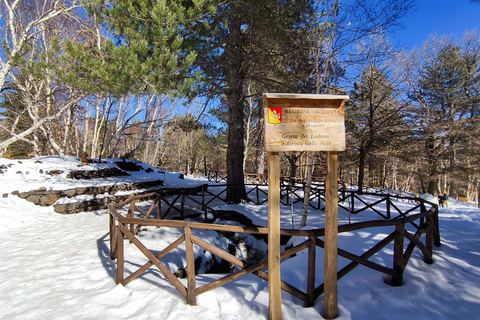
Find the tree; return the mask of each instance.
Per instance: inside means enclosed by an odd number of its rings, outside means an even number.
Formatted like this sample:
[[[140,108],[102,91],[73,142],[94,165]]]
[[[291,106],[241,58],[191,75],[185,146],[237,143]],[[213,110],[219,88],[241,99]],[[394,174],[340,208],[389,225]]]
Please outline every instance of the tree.
[[[75,62],[75,78],[67,77],[66,80],[77,85],[92,93],[101,92],[106,92],[117,95],[134,93],[138,94],[145,93],[170,94],[189,89],[192,79],[184,76],[195,59],[196,55],[193,50],[188,50],[184,44],[184,37],[188,36],[189,27],[197,23],[201,23],[200,17],[213,8],[208,0],[191,2],[171,1],[151,1],[143,0],[139,1],[125,0],[112,2],[104,0],[92,0],[87,3],[87,7],[92,17],[96,22],[109,28],[109,37],[100,39],[97,43],[72,42],[68,48],[71,57]]]
[[[228,1],[217,6],[216,13],[208,18],[208,25],[198,25],[191,40],[199,54],[197,62],[207,80],[207,94],[224,99],[227,110],[227,173],[229,186],[227,196],[228,201],[235,203],[247,198],[244,185],[245,130],[244,111],[247,96],[245,88],[251,84],[258,90],[293,90],[301,77],[295,72],[303,59],[307,58],[308,48],[305,44],[308,35],[306,22],[311,16],[312,11],[311,2],[307,0],[295,1],[248,0],[246,1]],[[261,91],[253,94],[258,96]]]
[[[391,63],[395,53],[383,34],[370,37],[370,41],[362,41],[358,46],[359,55],[365,58],[359,78],[360,81],[356,82],[346,109],[346,120],[349,133],[351,138],[350,142],[354,148],[358,150],[358,188],[359,192],[363,190],[365,169],[367,157],[374,151],[379,152],[387,146],[391,148],[396,140],[402,134],[403,116],[402,112],[406,105],[400,101],[400,91],[398,90],[400,78],[396,77]]]
[[[9,145],[21,140],[33,144],[36,155],[39,151],[39,134],[49,137],[51,133],[51,120],[56,119],[66,111],[75,106],[82,97],[72,88],[65,87],[57,82],[53,71],[58,64],[59,49],[69,35],[70,28],[75,24],[75,16],[72,11],[80,7],[80,2],[75,0],[54,1],[26,1],[3,1],[0,5],[2,22],[0,29],[4,39],[0,62],[0,87],[3,93],[14,94],[18,97],[12,101],[18,102],[16,114],[10,112],[11,122],[5,122],[11,125],[3,130],[9,133],[3,136],[0,142],[0,154],[4,153]],[[24,117],[27,113],[33,123],[28,127],[17,127],[20,117]],[[49,146],[61,152],[65,145],[58,144],[51,140]]]
[[[411,1],[390,0],[386,1],[374,0],[354,0],[342,2],[338,0],[317,2],[317,17],[315,21],[316,25],[314,30],[312,54],[309,65],[310,72],[309,77],[305,79],[302,87],[303,91],[319,93],[345,93],[342,89],[336,87],[340,80],[347,80],[349,76],[348,69],[358,63],[362,63],[366,58],[351,53],[350,49],[355,44],[370,36],[377,34],[381,30],[387,32],[399,27],[401,18],[407,14],[412,5]],[[316,154],[312,153],[308,166],[307,183],[305,190],[306,194],[310,193],[311,178],[313,171],[313,166]],[[307,195],[304,199],[301,227],[306,225],[309,198]],[[359,73],[354,73],[356,77]]]
[[[475,45],[465,46],[456,45],[450,38],[433,38],[426,42],[421,51],[411,53],[410,64],[405,64],[407,72],[412,106],[410,110],[411,120],[415,125],[414,137],[423,145],[423,156],[420,160],[425,164],[423,174],[427,183],[427,191],[434,195],[449,187],[445,185],[441,188],[439,179],[441,175],[456,167],[460,164],[460,150],[464,152],[475,145],[477,140],[474,136],[474,125],[478,120],[480,101],[478,40]]]

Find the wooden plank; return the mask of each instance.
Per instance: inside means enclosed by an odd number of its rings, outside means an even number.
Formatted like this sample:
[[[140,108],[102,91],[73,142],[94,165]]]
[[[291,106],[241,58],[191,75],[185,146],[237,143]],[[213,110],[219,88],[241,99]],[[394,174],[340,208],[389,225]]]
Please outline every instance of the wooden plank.
[[[432,252],[430,251],[429,250],[427,246],[423,244],[420,240],[421,235],[425,232],[424,229],[419,229],[416,234],[415,236],[406,231],[404,236],[412,242],[410,243],[414,243],[422,252],[424,256],[424,262],[428,264],[434,263],[433,262]],[[428,230],[429,226],[428,225],[426,230],[428,236]]]
[[[281,289],[286,292],[303,301],[307,304],[309,303],[308,295],[288,283],[284,281],[281,281]],[[262,279],[267,280],[269,274],[262,270],[258,270],[255,275]]]
[[[269,319],[273,319],[278,320],[282,319],[281,302],[281,270],[280,265],[281,261],[280,256],[280,180],[279,157],[279,152],[268,152],[268,192],[269,196],[268,207],[268,227],[269,231],[268,236],[268,272],[269,294]]]
[[[122,283],[125,285],[142,274],[146,271],[152,266],[153,266],[153,262],[152,261],[148,261],[148,262],[124,279]],[[159,259],[160,259],[173,250],[185,241],[185,235],[182,235],[176,240],[161,251],[155,256]]]
[[[214,281],[206,284],[196,289],[196,295],[201,294],[235,280],[241,277],[250,273],[254,273],[259,270],[267,266],[269,261],[265,260],[258,263],[239,270],[221,278]],[[269,279],[263,279],[268,280]]]
[[[203,248],[207,250],[213,254],[218,256],[223,259],[241,268],[247,266],[242,260],[231,254],[195,236],[192,236],[192,242]]]
[[[269,94],[268,93],[263,95],[264,100],[265,148],[267,152],[306,151],[344,151],[346,146],[345,135],[344,108],[344,101],[348,100],[348,96],[314,95]]]
[[[186,299],[187,297],[187,291],[185,287],[161,261],[147,248],[125,227],[119,223],[120,228],[133,244],[154,264]]]
[[[332,319],[338,317],[337,287],[338,249],[338,199],[337,192],[338,170],[338,156],[337,152],[327,152],[327,171],[326,186],[325,233],[324,260],[324,309],[323,316],[327,319]]]

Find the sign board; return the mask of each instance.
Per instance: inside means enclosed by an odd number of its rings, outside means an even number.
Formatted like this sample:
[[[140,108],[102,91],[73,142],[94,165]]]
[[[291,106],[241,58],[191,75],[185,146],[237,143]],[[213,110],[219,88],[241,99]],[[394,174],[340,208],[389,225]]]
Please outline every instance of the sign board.
[[[346,150],[344,115],[344,101],[350,98],[345,95],[295,94],[269,93],[263,94],[264,104],[265,132],[265,144],[267,152],[308,151],[342,151]]]
[[[346,147],[345,138],[344,111],[344,101],[350,98],[344,95],[279,94],[265,93],[263,96],[264,102],[265,134],[265,145],[268,157],[268,271],[269,293],[269,319],[281,319],[281,276],[280,265],[281,261],[280,246],[280,178],[279,152],[298,151],[327,151],[327,174],[325,186],[325,211],[324,278],[324,318],[331,319],[338,317],[337,294],[337,246],[338,204],[337,192],[338,180],[338,158],[337,151],[344,151]],[[313,301],[313,286],[310,292]]]

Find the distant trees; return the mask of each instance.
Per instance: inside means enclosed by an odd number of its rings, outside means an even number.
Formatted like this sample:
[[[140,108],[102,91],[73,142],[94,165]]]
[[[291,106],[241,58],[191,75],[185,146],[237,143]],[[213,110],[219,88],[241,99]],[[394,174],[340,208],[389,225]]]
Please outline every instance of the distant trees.
[[[467,34],[462,44],[457,44],[452,39],[432,37],[421,50],[412,52],[406,65],[408,92],[412,102],[409,111],[409,120],[412,124],[412,136],[417,144],[424,147],[419,151],[422,155],[416,159],[423,164],[418,173],[422,175],[429,193],[435,194],[454,186],[455,181],[454,176],[462,175],[462,168],[470,167],[469,163],[473,160],[470,156],[477,154],[478,132],[477,126],[480,108],[480,92],[479,37],[474,34]],[[470,181],[475,174],[475,170],[468,173],[464,180]]]
[[[445,190],[475,199],[480,182],[479,149],[480,37],[473,31],[460,40],[434,36],[421,48],[398,54],[387,39],[389,31],[396,27],[412,5],[411,1],[389,0],[278,1],[272,0],[221,1],[213,0],[183,1],[117,1],[93,0],[81,3],[74,0],[2,0],[0,22],[4,50],[0,51],[0,156],[25,157],[46,154],[65,154],[79,156],[86,152],[93,158],[114,157],[132,157],[172,170],[195,174],[227,170],[229,182],[228,200],[235,203],[246,197],[243,179],[244,171],[263,173],[266,158],[263,146],[263,92],[322,93],[350,94],[351,100],[346,104],[347,151],[340,154],[340,177],[359,186],[370,185],[436,194]],[[308,172],[321,172],[323,156],[304,153],[282,155],[284,173],[308,178]],[[192,110],[193,106],[200,106],[201,111]]]
[[[351,100],[346,102],[346,120],[349,137],[349,147],[358,150],[358,187],[359,191],[363,189],[365,177],[365,168],[368,161],[384,159],[384,163],[389,161],[394,156],[398,158],[398,154],[389,154],[401,148],[402,137],[407,133],[403,119],[403,111],[407,104],[400,99],[401,93],[399,86],[400,79],[395,72],[395,65],[391,63],[395,57],[395,52],[389,43],[384,34],[377,34],[360,42],[357,50],[362,62],[359,76],[350,95]],[[383,152],[386,156],[382,157]]]

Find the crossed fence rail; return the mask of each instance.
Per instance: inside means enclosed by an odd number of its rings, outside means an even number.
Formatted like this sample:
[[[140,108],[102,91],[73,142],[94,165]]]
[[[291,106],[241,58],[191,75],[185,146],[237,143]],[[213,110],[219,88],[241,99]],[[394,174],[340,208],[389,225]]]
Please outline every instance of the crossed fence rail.
[[[220,199],[225,190],[213,194],[205,185],[195,190],[184,188],[175,191],[179,194],[174,195],[172,190],[133,196],[124,202],[110,206],[109,213],[110,250],[112,259],[117,259],[116,282],[125,285],[154,266],[170,281],[191,306],[196,304],[196,296],[235,280],[250,273],[268,282],[268,260],[250,264],[194,235],[192,230],[214,230],[218,232],[231,232],[264,235],[268,235],[268,228],[260,227],[247,227],[201,223],[164,219],[173,208],[182,215],[186,198],[192,200],[206,213],[213,199]],[[404,271],[414,249],[419,248],[426,263],[433,263],[433,245],[440,246],[440,236],[438,224],[438,206],[425,200],[400,196],[395,198],[412,202],[412,207],[404,211],[392,202],[392,195],[381,195],[379,199],[369,203],[353,191],[339,190],[339,200],[351,200],[348,209],[357,214],[365,210],[370,209],[377,213],[382,219],[354,223],[338,226],[338,234],[371,228],[390,227],[392,231],[384,238],[362,254],[355,254],[338,247],[338,254],[352,262],[337,272],[337,278],[341,279],[359,265],[367,267],[390,276],[392,285],[402,285]],[[303,291],[282,280],[282,289],[311,306],[323,292],[324,283],[315,288],[316,266],[316,247],[324,248],[324,228],[310,230],[281,229],[281,235],[293,237],[307,237],[305,241],[280,253],[283,260],[303,250],[308,250],[307,289]],[[238,267],[236,271],[204,285],[197,287],[196,280],[194,245],[202,248]],[[183,230],[182,235],[166,247],[155,253],[146,247],[137,236],[142,226],[168,227]],[[186,286],[172,273],[162,261],[164,257],[183,244],[186,261]],[[125,265],[124,247],[126,238],[145,255],[149,261],[133,272],[125,276]],[[393,242],[392,266],[385,266],[368,259]],[[154,200],[146,211],[138,206],[138,201]],[[162,214],[161,206],[163,202],[168,204],[167,213]],[[265,191],[257,186],[250,189],[266,195]],[[180,209],[175,206],[176,199],[182,199]],[[426,205],[432,206],[427,210]]]

